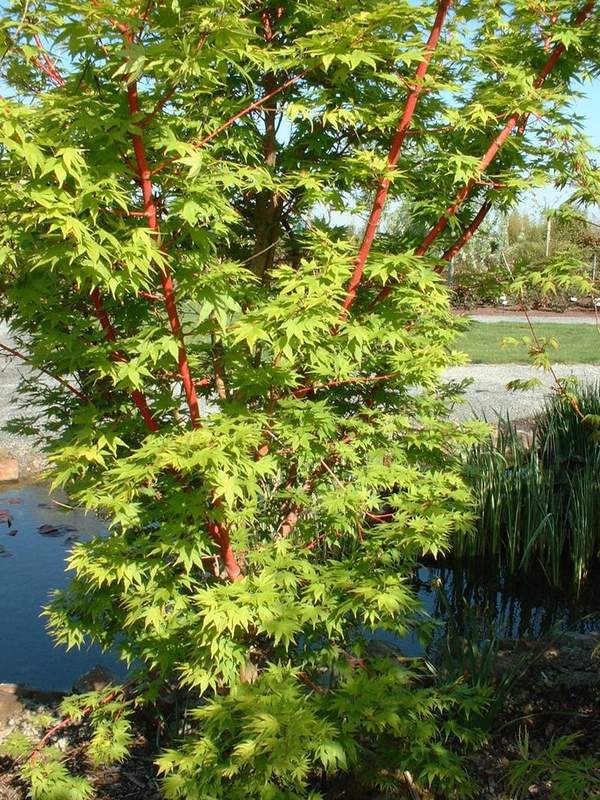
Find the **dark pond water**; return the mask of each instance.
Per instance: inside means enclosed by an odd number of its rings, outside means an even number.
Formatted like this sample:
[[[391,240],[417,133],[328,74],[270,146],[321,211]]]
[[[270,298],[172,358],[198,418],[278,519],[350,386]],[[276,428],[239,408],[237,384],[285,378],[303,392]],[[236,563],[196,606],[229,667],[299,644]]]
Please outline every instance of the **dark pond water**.
[[[581,632],[600,630],[600,575],[591,575],[579,591],[562,591],[549,587],[541,572],[509,577],[496,569],[492,563],[466,562],[458,564],[423,566],[417,571],[416,584],[424,610],[434,623],[426,636],[415,633],[399,638],[384,631],[375,631],[371,639],[398,650],[404,655],[410,657],[425,655],[436,662],[448,630],[477,642],[493,639],[501,640],[520,639],[536,640],[546,635],[554,635],[562,630]]]
[[[468,561],[424,570],[421,577],[428,583],[437,578],[444,586],[444,597],[437,591],[426,590],[427,603],[433,616],[444,619],[449,613],[459,629],[475,627],[484,639],[493,635],[505,639],[536,639],[558,628],[581,632],[596,630],[600,627],[600,577],[595,570],[579,588],[571,586],[562,590],[550,586],[541,569],[515,575],[507,575],[492,562]]]
[[[40,614],[52,590],[66,585],[65,560],[75,537],[83,541],[106,532],[101,520],[77,510],[64,511],[50,498],[44,484],[0,488],[0,682],[21,683],[41,689],[68,690],[81,674],[99,663],[119,674],[124,673],[124,664],[94,647],[68,652],[53,645]],[[418,573],[418,590],[425,609],[439,624],[432,644],[426,645],[414,634],[399,641],[382,632],[373,633],[373,638],[400,648],[406,656],[431,654],[442,636],[449,617],[455,630],[462,630],[479,639],[524,637],[533,640],[558,625],[577,630],[597,629],[600,621],[600,582],[592,575],[577,597],[551,590],[541,576],[532,575],[510,580],[489,566],[465,563],[460,567],[423,566]],[[2,518],[8,514],[12,517],[10,528]],[[437,587],[442,584],[443,596]]]
[[[82,541],[105,532],[102,521],[76,510],[66,513],[49,498],[47,488],[39,483],[25,486],[6,486],[0,490],[0,682],[19,683],[46,690],[68,690],[80,675],[98,663],[117,672],[123,672],[123,665],[115,658],[94,647],[67,652],[53,645],[40,614],[52,589],[63,587],[69,578],[65,573],[65,560],[75,536]],[[12,518],[10,527],[1,519],[7,515],[1,513],[8,512]]]

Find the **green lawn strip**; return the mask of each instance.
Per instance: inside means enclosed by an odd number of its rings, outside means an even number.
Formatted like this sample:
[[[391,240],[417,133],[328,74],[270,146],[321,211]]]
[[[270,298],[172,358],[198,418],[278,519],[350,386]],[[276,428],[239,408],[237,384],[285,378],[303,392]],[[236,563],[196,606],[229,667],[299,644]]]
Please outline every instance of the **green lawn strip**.
[[[511,322],[485,323],[474,321],[466,332],[457,339],[455,347],[469,355],[473,363],[486,364],[521,363],[529,363],[528,352],[525,345],[503,347],[502,343],[505,338],[510,337],[519,339],[524,336],[532,337],[528,324]],[[583,324],[564,324],[538,323],[533,321],[534,329],[538,338],[554,338],[559,344],[559,350],[548,349],[553,363],[575,364],[579,363],[592,364],[600,364],[600,334],[595,325]]]

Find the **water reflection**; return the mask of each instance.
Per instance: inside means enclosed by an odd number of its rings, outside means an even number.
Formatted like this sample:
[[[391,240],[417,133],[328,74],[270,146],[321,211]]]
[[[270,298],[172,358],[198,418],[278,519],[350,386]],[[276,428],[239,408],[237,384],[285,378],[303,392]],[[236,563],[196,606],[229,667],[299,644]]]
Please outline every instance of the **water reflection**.
[[[102,520],[75,509],[65,512],[49,498],[46,487],[40,484],[0,488],[0,682],[23,683],[41,689],[67,690],[78,676],[98,663],[122,675],[124,666],[114,657],[103,653],[97,648],[66,653],[63,648],[53,646],[40,615],[51,591],[66,585],[65,558],[74,541],[84,541],[106,532]],[[438,622],[432,642],[416,631],[401,639],[383,631],[372,632],[373,642],[399,649],[406,656],[431,655],[450,626],[454,633],[482,640],[520,638],[535,639],[559,625],[581,632],[600,628],[597,576],[591,575],[577,596],[550,588],[542,572],[512,578],[492,563],[465,560],[459,563],[445,563],[422,566],[416,576],[417,590],[428,616]]]
[[[541,571],[510,575],[491,561],[464,560],[419,569],[420,593],[430,615],[444,621],[450,613],[457,630],[469,630],[475,622],[480,639],[496,638],[507,639],[519,638],[536,639],[558,627],[581,632],[598,629],[600,618],[597,576],[591,575],[579,591],[562,591],[551,587]],[[434,587],[439,582],[443,588],[444,597]]]
[[[76,509],[65,512],[49,498],[47,488],[40,484],[1,487],[0,492],[0,510],[6,512],[0,520],[0,563],[0,682],[19,683],[46,690],[67,690],[82,673],[99,663],[114,671],[123,673],[123,665],[113,656],[104,654],[96,647],[66,653],[63,647],[55,647],[47,632],[40,614],[52,590],[63,586],[69,581],[65,569],[65,559],[75,540],[85,541],[106,532],[101,520]]]

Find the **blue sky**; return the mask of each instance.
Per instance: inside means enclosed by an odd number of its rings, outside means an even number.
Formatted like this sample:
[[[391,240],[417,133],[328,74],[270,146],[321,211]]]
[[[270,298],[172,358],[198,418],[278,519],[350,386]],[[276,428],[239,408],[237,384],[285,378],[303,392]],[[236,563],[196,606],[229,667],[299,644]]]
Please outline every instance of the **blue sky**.
[[[584,97],[575,100],[572,107],[575,112],[580,116],[584,131],[594,146],[600,149],[600,78],[579,88]],[[524,198],[520,205],[522,209],[532,213],[540,212],[545,206],[556,206],[570,194],[568,189],[560,192],[550,186],[546,188],[532,191],[528,197]],[[600,222],[600,207],[595,213],[591,213],[591,217]]]
[[[596,146],[600,148],[600,78],[586,86],[584,90],[586,95],[585,98],[575,103],[574,107],[577,111],[585,120],[585,127],[588,135]]]

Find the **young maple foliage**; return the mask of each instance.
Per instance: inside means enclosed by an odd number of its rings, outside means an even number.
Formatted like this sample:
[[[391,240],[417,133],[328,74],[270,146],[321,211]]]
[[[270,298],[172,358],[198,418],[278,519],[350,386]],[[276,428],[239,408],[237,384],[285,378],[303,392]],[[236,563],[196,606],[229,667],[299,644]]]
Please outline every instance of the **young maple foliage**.
[[[22,387],[40,434],[49,441],[54,484],[110,521],[110,536],[75,545],[69,561],[75,577],[48,610],[56,640],[73,647],[86,639],[114,647],[140,671],[140,692],[150,703],[167,683],[190,695],[186,738],[159,758],[166,798],[317,798],[316,781],[347,771],[355,782],[393,790],[409,769],[417,781],[453,788],[465,781],[448,740],[477,738],[464,718],[479,701],[459,686],[430,688],[374,643],[381,636],[392,642],[426,622],[409,581],[419,557],[444,551],[471,526],[470,498],[461,477],[460,450],[477,439],[480,428],[447,421],[452,389],[441,382],[440,370],[461,358],[451,350],[457,324],[438,270],[463,246],[491,208],[509,206],[523,189],[572,168],[564,137],[578,138],[565,109],[576,78],[594,68],[599,21],[595,3],[374,0],[204,1],[68,0],[6,4],[4,16],[0,226],[2,313],[10,322],[19,349],[42,374]],[[27,768],[32,785],[58,785],[64,797],[89,796],[88,789],[62,765],[37,749]],[[410,209],[411,223],[393,251],[377,235],[382,210],[391,202]],[[363,243],[324,218],[338,211],[346,227],[352,213],[366,215]],[[122,757],[128,741],[122,715],[114,714],[121,742],[114,757]],[[110,751],[110,713],[105,712],[99,752]],[[98,697],[85,708],[104,708]]]

